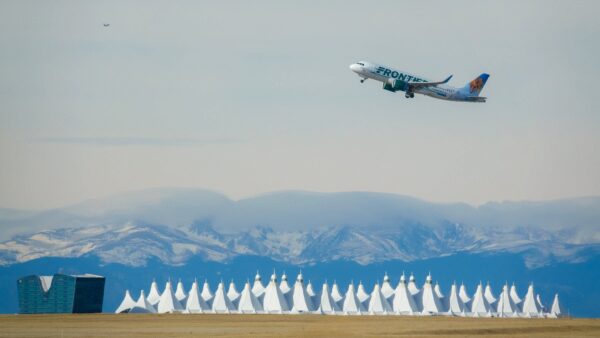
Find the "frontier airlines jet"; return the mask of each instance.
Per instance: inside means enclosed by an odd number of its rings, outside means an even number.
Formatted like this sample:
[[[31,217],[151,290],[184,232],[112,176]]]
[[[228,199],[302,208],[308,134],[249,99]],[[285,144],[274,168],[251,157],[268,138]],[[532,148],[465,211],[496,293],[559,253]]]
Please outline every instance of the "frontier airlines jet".
[[[372,79],[383,83],[383,89],[393,92],[401,91],[405,92],[405,98],[413,98],[415,93],[426,95],[434,98],[453,101],[480,102],[486,102],[486,97],[478,96],[485,84],[490,74],[484,73],[468,83],[463,88],[457,88],[446,85],[452,77],[451,75],[443,81],[436,82],[432,82],[423,78],[408,73],[370,62],[361,61],[354,64],[350,65],[350,69],[361,77],[361,83],[368,79]]]

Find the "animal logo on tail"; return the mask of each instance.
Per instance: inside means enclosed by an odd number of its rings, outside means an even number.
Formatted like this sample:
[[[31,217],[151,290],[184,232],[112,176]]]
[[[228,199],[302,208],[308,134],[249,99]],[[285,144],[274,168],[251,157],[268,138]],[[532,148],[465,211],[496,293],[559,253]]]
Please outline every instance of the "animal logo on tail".
[[[482,79],[478,77],[470,82],[470,92],[472,93],[476,91],[480,91],[483,87],[483,81]]]
[[[489,75],[484,73],[480,75],[480,76],[469,82],[468,86],[469,90],[469,94],[477,96],[480,93],[484,86],[489,76]]]

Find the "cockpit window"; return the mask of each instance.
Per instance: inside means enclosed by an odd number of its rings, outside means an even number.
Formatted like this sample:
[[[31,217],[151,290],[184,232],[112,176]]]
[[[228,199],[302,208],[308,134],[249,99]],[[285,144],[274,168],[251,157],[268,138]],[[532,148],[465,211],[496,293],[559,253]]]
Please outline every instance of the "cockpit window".
[[[364,63],[360,62],[357,62],[358,65],[365,66]]]

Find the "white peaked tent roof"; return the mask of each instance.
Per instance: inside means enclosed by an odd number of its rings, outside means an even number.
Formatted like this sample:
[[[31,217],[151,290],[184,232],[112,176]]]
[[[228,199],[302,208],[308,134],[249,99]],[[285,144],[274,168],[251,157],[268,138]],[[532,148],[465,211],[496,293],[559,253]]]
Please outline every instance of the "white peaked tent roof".
[[[237,303],[238,300],[240,296],[240,294],[237,290],[235,284],[233,280],[232,279],[230,283],[228,289],[227,296],[231,302],[235,303],[233,304]]]
[[[262,283],[261,281],[261,277],[258,271],[257,272],[252,289],[252,293],[257,297],[260,299],[263,295],[264,297],[265,288]]]
[[[148,295],[147,299],[150,304],[154,306],[159,302],[161,294],[160,293],[158,289],[158,286],[155,280],[151,283],[150,291]]]
[[[332,286],[331,294],[332,298],[335,302],[339,304],[344,298],[344,297],[341,292],[340,293],[339,287],[335,280]]]
[[[381,292],[386,299],[388,299],[393,295],[395,291],[390,282],[390,279],[387,273],[387,271],[384,275],[383,282],[381,286]]]
[[[479,316],[486,314],[490,311],[490,307],[483,293],[483,287],[480,282],[473,297],[471,305],[471,311],[474,315]]]
[[[404,274],[403,274],[400,279],[399,283],[395,290],[392,305],[393,311],[397,313],[401,313],[412,314],[419,311],[419,309],[412,295],[409,291],[407,287]]]
[[[250,287],[250,283],[246,282],[242,291],[239,298],[238,307],[238,313],[252,313],[263,312],[263,308],[262,305],[256,296],[255,296]]]
[[[157,313],[167,313],[182,312],[184,309],[181,304],[176,298],[173,292],[170,280],[166,284],[165,289],[162,294],[159,302],[157,306]]]
[[[540,312],[545,312],[546,308],[543,304],[542,302],[539,294],[536,294],[536,301],[540,310]]]
[[[133,308],[130,309],[129,313],[155,313],[157,312],[155,308],[148,302],[145,296],[144,290],[140,290],[140,295]]]
[[[183,284],[181,280],[179,280],[177,286],[175,294],[175,296],[177,299],[182,305],[185,304],[185,301],[187,297],[187,295],[185,292]]]
[[[211,290],[210,291],[210,286],[207,280],[205,280],[201,294],[202,299],[207,302],[209,302],[214,296]]]
[[[319,312],[327,314],[333,314],[341,311],[340,307],[334,299],[329,291],[328,283],[324,283],[321,292],[320,299]]]
[[[497,301],[496,297],[494,296],[489,282],[488,282],[485,288],[484,295],[488,303],[488,304],[492,305],[493,304]]]
[[[551,314],[556,316],[559,317],[564,314],[561,306],[559,302],[559,299],[558,294],[555,294],[555,295],[550,312]]]
[[[540,311],[540,309],[535,298],[533,283],[529,285],[527,293],[524,300],[523,299],[522,313],[527,314],[525,315],[535,316],[539,315]]]
[[[217,289],[214,295],[212,303],[212,311],[216,313],[230,313],[231,311],[235,311],[235,307],[226,295],[225,290],[224,283],[221,281],[218,285]]]
[[[357,297],[355,292],[353,283],[350,283],[348,289],[344,298],[342,309],[343,312],[349,314],[360,314],[364,312],[364,308],[362,304]]]
[[[496,311],[500,316],[512,316],[518,310],[510,295],[509,286],[505,284],[499,297],[497,302]]]
[[[282,293],[285,295],[291,291],[291,288],[287,280],[287,276],[284,271],[283,275],[282,273],[281,282],[279,286],[279,287]]]
[[[131,296],[129,292],[129,290],[126,290],[124,298],[119,306],[114,313],[118,313],[127,312],[132,308],[134,307],[136,303]]]
[[[434,287],[434,291],[439,300],[441,307],[444,311],[447,311],[448,309],[448,300],[446,296],[442,293],[441,288],[438,282],[436,280],[436,283]]]
[[[370,296],[368,307],[368,312],[372,314],[385,314],[393,312],[392,308],[386,299],[386,297],[382,294],[381,289],[378,283],[376,283]]]
[[[422,303],[421,301],[422,307],[422,313],[431,313],[436,314],[444,311],[441,303],[435,291],[432,283],[432,279],[430,274],[426,277],[426,281],[421,291]]]
[[[411,294],[412,294],[414,298],[420,291],[416,284],[416,281],[414,276],[411,272],[411,274],[409,278],[408,289]]]
[[[211,308],[206,302],[200,295],[197,282],[195,279],[190,290],[188,296],[186,303],[186,311],[190,313],[200,313],[205,311],[209,311]]]
[[[263,301],[263,308],[265,312],[272,313],[280,313],[289,311],[289,307],[286,299],[280,289],[277,283],[277,278],[275,273],[273,273],[270,281],[266,288]]]
[[[315,309],[314,305],[304,286],[302,273],[300,272],[298,275],[292,291],[292,297],[291,312],[307,312],[314,311]]]
[[[457,288],[456,283],[453,283],[451,287],[450,293],[447,298],[448,300],[447,302],[448,312],[453,314],[457,314],[465,312],[465,306],[460,296],[459,295]]]
[[[515,284],[513,283],[510,289],[510,295],[513,302],[517,305],[519,305],[522,301],[522,300],[518,294]]]
[[[462,282],[459,291],[459,296],[464,305],[466,306],[470,303],[472,299],[468,295],[465,285]]]
[[[357,297],[360,302],[364,304],[365,306],[370,296],[366,291],[365,292],[364,286],[360,280],[356,294]]]
[[[316,293],[314,291],[313,286],[310,280],[309,281],[306,287],[307,294],[311,297],[311,298],[316,296]]]
[[[434,291],[438,298],[440,298],[440,299],[445,297],[443,293],[442,294],[441,289],[438,282],[436,282],[434,287]]]

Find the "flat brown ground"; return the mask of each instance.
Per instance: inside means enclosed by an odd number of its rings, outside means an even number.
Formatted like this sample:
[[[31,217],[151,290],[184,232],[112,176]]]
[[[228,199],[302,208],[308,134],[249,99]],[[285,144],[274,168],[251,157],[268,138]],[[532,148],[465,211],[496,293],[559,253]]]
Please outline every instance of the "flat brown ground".
[[[469,337],[473,336],[512,337],[600,337],[600,319],[487,319],[435,317],[359,316],[276,315],[181,315],[89,314],[91,315],[0,315],[0,337],[250,337],[437,337]]]

